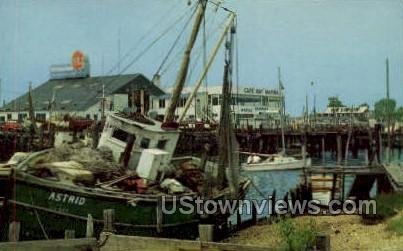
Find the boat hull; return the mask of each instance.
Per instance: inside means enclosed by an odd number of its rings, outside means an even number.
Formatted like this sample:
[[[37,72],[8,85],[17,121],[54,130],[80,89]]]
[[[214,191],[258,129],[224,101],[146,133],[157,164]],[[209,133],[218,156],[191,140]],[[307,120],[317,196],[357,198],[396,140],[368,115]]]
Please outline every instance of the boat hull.
[[[54,187],[32,183],[17,179],[14,187],[15,189],[7,201],[7,205],[4,209],[7,220],[3,223],[14,221],[21,221],[21,237],[28,240],[50,238],[63,238],[65,229],[75,230],[76,237],[85,237],[87,218],[90,213],[94,221],[94,229],[97,236],[103,228],[103,209],[115,209],[115,222],[114,227],[117,233],[130,235],[170,237],[192,239],[198,236],[199,217],[195,214],[181,214],[178,209],[173,214],[163,214],[162,219],[158,222],[158,201],[141,198],[118,198],[108,195],[78,191],[73,189]],[[174,201],[166,202],[167,209],[172,209]],[[179,209],[179,203],[175,204]]]
[[[241,168],[245,171],[267,171],[288,170],[293,170],[302,169],[311,165],[311,159],[307,157],[306,161],[302,160],[294,161],[296,162],[286,163],[269,163],[265,162],[249,164],[243,164]]]

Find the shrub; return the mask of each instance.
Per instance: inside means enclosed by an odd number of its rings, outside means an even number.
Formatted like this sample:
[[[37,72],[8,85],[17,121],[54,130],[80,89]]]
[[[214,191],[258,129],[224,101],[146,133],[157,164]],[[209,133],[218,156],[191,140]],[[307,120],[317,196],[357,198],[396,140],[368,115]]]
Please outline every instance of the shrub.
[[[309,222],[301,222],[297,223],[289,217],[287,217],[279,221],[279,233],[281,238],[282,248],[288,251],[297,251],[306,250],[314,245],[315,240],[317,232],[317,228],[314,220],[310,218]]]
[[[387,218],[391,217],[395,215],[400,211],[403,210],[403,196],[400,194],[394,193],[392,194],[382,194],[378,195],[375,199],[377,203],[376,204],[376,214],[372,215],[363,215],[363,219],[366,220],[383,220]]]
[[[403,235],[403,216],[399,216],[399,217],[388,220],[387,225],[387,229],[396,233],[400,235]]]

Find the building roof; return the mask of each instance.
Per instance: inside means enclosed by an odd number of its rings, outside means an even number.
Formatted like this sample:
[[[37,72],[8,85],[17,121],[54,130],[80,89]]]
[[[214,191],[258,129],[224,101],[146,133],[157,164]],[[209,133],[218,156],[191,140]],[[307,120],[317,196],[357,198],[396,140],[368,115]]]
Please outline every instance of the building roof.
[[[125,75],[101,76],[82,78],[68,79],[50,80],[40,85],[32,90],[32,95],[34,103],[34,109],[42,111],[48,109],[49,103],[52,99],[53,93],[55,94],[54,110],[79,111],[84,111],[99,102],[103,89],[103,84],[105,87],[105,96],[116,94],[126,94],[132,91],[143,89],[150,95],[159,96],[165,94],[162,89],[155,85],[142,74],[129,74]],[[5,105],[4,110],[12,111],[17,110],[24,111],[28,110],[28,92]]]

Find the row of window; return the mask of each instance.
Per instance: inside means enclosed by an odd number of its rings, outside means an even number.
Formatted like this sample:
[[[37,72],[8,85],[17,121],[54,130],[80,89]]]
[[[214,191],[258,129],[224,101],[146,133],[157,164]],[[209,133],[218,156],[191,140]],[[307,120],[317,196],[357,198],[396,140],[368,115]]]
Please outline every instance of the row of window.
[[[128,140],[130,136],[130,135],[129,133],[123,130],[119,129],[115,129],[112,134],[112,137],[118,140],[126,143]],[[139,146],[144,149],[148,149],[150,144],[150,139],[148,138],[142,137]],[[164,150],[168,140],[158,140],[157,145],[156,147],[159,149]],[[135,135],[131,135],[132,136],[134,137],[134,141],[136,140],[136,136]]]
[[[178,101],[178,106],[176,107],[184,107],[187,101],[187,98],[180,98],[179,103]],[[159,108],[165,108],[166,104],[166,100],[164,99],[159,99]]]
[[[266,106],[270,104],[275,105],[280,104],[279,100],[277,99],[270,99],[267,97],[251,96],[247,96],[243,95],[245,96],[237,96],[239,97],[234,96],[232,97],[231,102],[232,105],[239,104],[243,105],[249,103],[253,103],[260,104]],[[212,106],[221,105],[222,99],[222,95],[208,95],[208,103],[214,105]],[[181,98],[178,103],[178,107],[184,107],[185,104],[187,100],[187,98]],[[165,108],[166,104],[166,99],[159,99],[159,108]]]
[[[38,121],[45,121],[46,119],[46,113],[36,113],[35,115],[35,119]],[[19,113],[17,118],[19,122],[27,118],[28,116],[28,114],[26,113]],[[10,120],[12,120],[12,115],[13,114],[9,113],[7,115],[7,121]],[[0,121],[4,122],[5,120],[5,116],[1,116],[0,119]]]

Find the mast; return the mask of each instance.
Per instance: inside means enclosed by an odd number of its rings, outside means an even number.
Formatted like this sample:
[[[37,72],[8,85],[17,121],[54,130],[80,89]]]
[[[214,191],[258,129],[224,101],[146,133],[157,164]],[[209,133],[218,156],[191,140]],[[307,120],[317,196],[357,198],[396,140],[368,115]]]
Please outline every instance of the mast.
[[[281,70],[279,66],[278,69],[278,73],[279,89],[281,100],[280,120],[281,129],[282,145],[282,153],[285,154],[285,143],[284,126],[284,122],[285,108],[285,104],[284,98],[285,100],[283,93],[284,87],[281,80]]]
[[[208,59],[208,61],[203,70],[192,92],[187,100],[182,112],[178,120],[178,122],[180,122],[184,119],[185,115],[197,93],[197,92],[203,81],[218,51],[224,39],[230,28],[231,27],[232,27],[234,22],[235,14],[231,12],[229,15],[227,24],[226,25],[222,34]]]
[[[233,129],[233,125],[231,113],[232,85],[232,64],[233,56],[232,51],[235,31],[235,27],[233,25],[231,31],[229,39],[226,44],[225,62],[222,93],[222,99],[220,121],[218,133],[219,143],[219,161],[218,166],[219,168],[217,178],[217,185],[220,190],[228,183],[229,187],[234,198],[237,196],[238,192],[239,165],[238,150],[238,144]]]
[[[196,40],[205,11],[206,5],[206,0],[199,0],[197,10],[196,18],[194,22],[190,37],[187,44],[183,57],[180,69],[178,73],[172,95],[170,104],[165,113],[164,122],[173,122],[175,117],[175,111],[187,76],[190,59],[190,55]]]
[[[51,125],[52,113],[53,109],[53,105],[55,102],[55,90],[53,90],[52,98],[50,102],[49,103],[49,112],[48,127],[48,132],[50,132]]]

